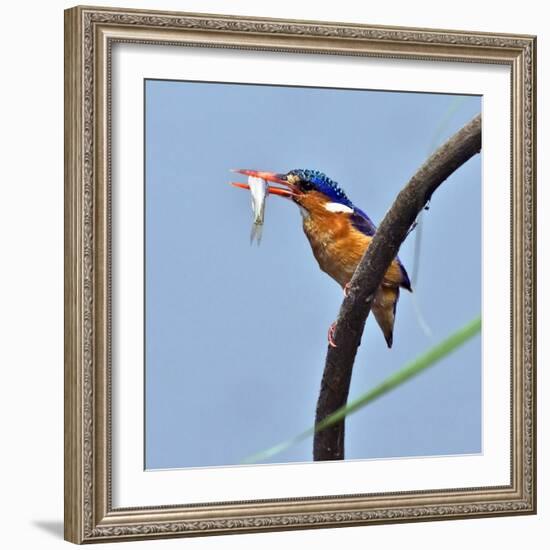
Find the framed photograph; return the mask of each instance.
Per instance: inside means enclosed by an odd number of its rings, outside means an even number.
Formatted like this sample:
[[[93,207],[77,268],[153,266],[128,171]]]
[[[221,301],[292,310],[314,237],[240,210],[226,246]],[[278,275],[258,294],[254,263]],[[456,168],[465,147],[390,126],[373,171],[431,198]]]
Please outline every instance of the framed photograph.
[[[103,8],[76,7],[65,11],[65,539],[81,543],[535,513],[535,302],[535,37],[531,36]]]

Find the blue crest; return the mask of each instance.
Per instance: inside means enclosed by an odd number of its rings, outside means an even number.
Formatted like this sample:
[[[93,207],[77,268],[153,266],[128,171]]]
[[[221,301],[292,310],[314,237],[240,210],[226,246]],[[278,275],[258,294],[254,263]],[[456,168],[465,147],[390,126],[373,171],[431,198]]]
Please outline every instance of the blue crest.
[[[321,172],[316,170],[302,169],[293,169],[288,173],[298,177],[303,181],[309,182],[314,186],[316,190],[328,196],[332,201],[340,203],[353,208],[353,205],[345,193],[336,182]]]

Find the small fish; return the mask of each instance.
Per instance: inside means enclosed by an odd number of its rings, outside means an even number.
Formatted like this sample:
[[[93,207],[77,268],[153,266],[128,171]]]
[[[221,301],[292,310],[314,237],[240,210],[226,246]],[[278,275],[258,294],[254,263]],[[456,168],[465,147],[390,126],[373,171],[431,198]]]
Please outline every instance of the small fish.
[[[255,240],[259,246],[261,240],[264,220],[265,204],[268,193],[268,183],[263,179],[258,177],[248,176],[248,183],[251,195],[251,204],[253,212],[253,224],[251,230],[250,239],[251,245]]]

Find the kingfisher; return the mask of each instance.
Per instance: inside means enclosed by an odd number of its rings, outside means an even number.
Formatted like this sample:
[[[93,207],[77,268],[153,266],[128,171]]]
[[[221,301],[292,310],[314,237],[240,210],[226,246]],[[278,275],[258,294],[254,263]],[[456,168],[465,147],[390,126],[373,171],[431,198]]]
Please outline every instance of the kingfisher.
[[[307,169],[292,169],[287,174],[244,169],[232,170],[244,175],[260,178],[268,182],[267,193],[291,200],[298,206],[302,215],[303,230],[310,244],[314,256],[320,268],[339,284],[347,296],[350,281],[376,231],[376,227],[366,213],[354,205],[340,186],[333,180],[320,171]],[[411,284],[407,272],[397,256],[388,269],[374,297],[371,308],[375,318],[383,334],[388,347],[392,348],[396,308],[401,287],[412,292]],[[331,346],[336,347],[333,336],[335,323],[329,328],[328,341]],[[247,184],[232,182],[234,186],[245,189],[250,189]]]

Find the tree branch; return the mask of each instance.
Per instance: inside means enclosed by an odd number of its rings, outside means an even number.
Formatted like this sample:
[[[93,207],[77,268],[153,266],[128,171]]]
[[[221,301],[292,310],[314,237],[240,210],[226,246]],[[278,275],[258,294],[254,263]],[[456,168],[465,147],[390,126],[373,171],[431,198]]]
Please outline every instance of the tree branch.
[[[350,386],[354,361],[374,295],[391,263],[421,210],[425,207],[435,190],[458,168],[481,150],[481,115],[478,115],[445,143],[427,160],[401,191],[385,216],[355,272],[350,284],[348,296],[344,300],[340,309],[334,335],[337,347],[328,347],[326,360],[316,412],[316,424],[335,411],[346,404]],[[344,442],[345,424],[343,420],[338,424],[315,433],[313,450],[314,460],[344,460]]]

